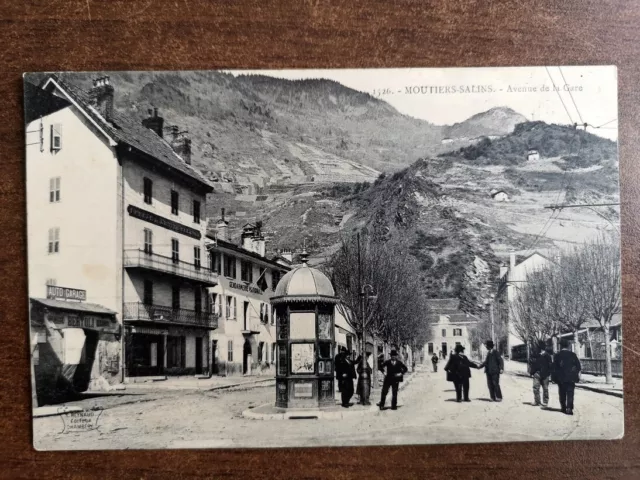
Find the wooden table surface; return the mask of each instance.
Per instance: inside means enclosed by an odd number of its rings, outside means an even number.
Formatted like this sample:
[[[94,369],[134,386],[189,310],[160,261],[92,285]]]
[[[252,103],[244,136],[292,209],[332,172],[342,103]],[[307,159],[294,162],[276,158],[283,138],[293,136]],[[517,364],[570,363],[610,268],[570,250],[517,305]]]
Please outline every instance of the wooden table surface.
[[[1,464],[0,478],[160,477],[257,478],[506,478],[640,478],[640,427],[638,358],[640,353],[640,290],[637,273],[640,261],[640,232],[637,214],[640,203],[640,113],[640,2],[623,0],[461,1],[293,0],[289,2],[210,0],[0,0],[0,68],[0,137],[2,169],[0,176],[0,329]],[[24,145],[21,74],[27,71],[267,68],[503,66],[512,65],[571,65],[576,64],[617,64],[620,90],[619,146],[622,194],[625,372],[625,439],[611,441],[324,449],[61,452],[35,452],[31,445],[31,435],[25,240]]]

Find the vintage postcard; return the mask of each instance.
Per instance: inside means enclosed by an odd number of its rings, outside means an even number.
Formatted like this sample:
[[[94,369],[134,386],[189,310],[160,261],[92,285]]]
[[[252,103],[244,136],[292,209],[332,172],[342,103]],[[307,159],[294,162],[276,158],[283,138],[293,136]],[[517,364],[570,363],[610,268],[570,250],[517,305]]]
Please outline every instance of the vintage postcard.
[[[623,396],[617,74],[613,66],[520,67],[516,68],[27,73],[24,77],[30,343],[34,446],[39,450],[290,447],[614,439],[624,436]]]

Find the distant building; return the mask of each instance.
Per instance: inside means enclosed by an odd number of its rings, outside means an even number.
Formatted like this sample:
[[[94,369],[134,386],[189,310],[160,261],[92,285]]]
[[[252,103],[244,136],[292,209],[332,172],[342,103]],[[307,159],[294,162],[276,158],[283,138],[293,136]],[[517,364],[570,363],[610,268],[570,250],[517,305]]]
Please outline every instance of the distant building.
[[[452,138],[448,138],[448,137],[441,140],[441,144],[449,144],[453,142],[454,140]]]
[[[534,149],[530,149],[527,153],[527,160],[530,161],[536,161],[540,159],[540,156],[538,151]]]
[[[492,191],[491,196],[494,201],[500,202],[504,202],[509,201],[509,197],[507,193],[505,191],[501,190],[494,190],[496,191]]]
[[[516,253],[510,253],[510,258],[509,265],[503,265],[500,267],[498,288],[495,300],[496,308],[493,313],[496,315],[496,321],[507,323],[507,327],[508,335],[506,340],[505,351],[511,355],[513,348],[524,344],[515,331],[513,313],[511,308],[523,283],[525,282],[528,275],[542,268],[548,264],[549,260],[538,252],[535,252],[517,262]]]
[[[244,224],[240,244],[231,242],[228,237],[228,225],[222,209],[222,215],[216,226],[216,236],[208,235],[207,245],[211,270],[219,275],[218,284],[209,288],[208,309],[218,316],[218,328],[210,333],[210,353],[211,373],[215,375],[274,374],[276,357],[276,326],[270,301],[280,279],[291,268],[279,259],[267,259],[265,241],[260,224]]]
[[[424,353],[423,362],[428,363],[435,352],[440,358],[445,359],[454,351],[456,345],[461,345],[465,347],[465,352],[468,356],[472,354],[472,344],[470,336],[470,329],[476,325],[480,319],[474,315],[466,313],[460,310],[459,305],[460,301],[456,298],[451,298],[447,299],[430,299],[428,302],[430,309],[431,337],[424,348]]]

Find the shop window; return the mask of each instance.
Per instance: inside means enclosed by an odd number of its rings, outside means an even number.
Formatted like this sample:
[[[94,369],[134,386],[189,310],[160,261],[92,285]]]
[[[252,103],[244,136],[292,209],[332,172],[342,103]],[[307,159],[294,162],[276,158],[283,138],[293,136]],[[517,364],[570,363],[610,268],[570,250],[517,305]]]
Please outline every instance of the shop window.
[[[167,336],[167,368],[184,368],[185,364],[184,362],[185,354],[186,338],[183,336]]]

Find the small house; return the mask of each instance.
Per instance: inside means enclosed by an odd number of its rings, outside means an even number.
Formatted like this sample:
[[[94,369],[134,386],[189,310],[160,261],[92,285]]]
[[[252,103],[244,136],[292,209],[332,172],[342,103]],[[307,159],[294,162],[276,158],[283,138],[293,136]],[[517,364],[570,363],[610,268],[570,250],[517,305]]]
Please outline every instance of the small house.
[[[509,197],[507,193],[505,191],[501,190],[494,190],[491,192],[491,196],[494,201],[503,202],[509,201]]]
[[[540,159],[540,156],[538,151],[534,149],[529,149],[527,153],[527,160],[530,161],[536,161]]]

